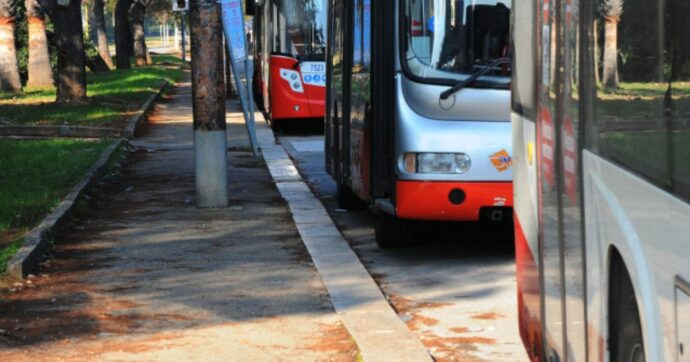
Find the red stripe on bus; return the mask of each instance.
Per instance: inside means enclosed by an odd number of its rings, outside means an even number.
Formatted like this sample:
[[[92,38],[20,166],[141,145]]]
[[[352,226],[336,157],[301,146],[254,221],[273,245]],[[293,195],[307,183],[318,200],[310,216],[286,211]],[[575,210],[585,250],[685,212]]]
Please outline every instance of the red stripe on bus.
[[[509,206],[513,206],[513,190],[511,182],[447,182],[425,181],[396,181],[396,215],[402,218],[422,220],[449,221],[478,221],[481,207]],[[465,192],[465,200],[458,205],[452,203],[449,199],[450,191],[459,189]]]
[[[520,335],[526,350],[531,361],[541,361],[543,348],[542,341],[542,327],[541,322],[539,270],[535,260],[516,214],[514,214],[517,289],[518,307],[518,312]]]

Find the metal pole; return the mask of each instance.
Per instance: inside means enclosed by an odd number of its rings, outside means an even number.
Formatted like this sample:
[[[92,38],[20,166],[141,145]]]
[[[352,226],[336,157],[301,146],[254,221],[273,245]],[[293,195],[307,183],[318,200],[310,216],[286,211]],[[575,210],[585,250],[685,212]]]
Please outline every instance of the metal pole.
[[[185,29],[185,20],[186,12],[181,12],[181,45],[182,59],[182,63],[186,63],[186,50]]]
[[[214,0],[199,0],[190,2],[192,81],[192,93],[194,129],[197,207],[223,207],[228,205],[227,180],[227,152],[225,94],[222,34],[220,5]]]
[[[177,21],[176,21],[173,23],[174,27],[174,35],[173,33],[174,39],[174,44],[175,50],[180,50],[180,43],[179,30],[179,26]]]

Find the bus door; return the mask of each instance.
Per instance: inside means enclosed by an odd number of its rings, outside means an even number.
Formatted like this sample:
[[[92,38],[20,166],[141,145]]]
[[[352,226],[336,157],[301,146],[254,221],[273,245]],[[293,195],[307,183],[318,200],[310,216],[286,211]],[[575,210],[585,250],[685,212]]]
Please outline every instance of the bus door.
[[[542,269],[542,313],[544,353],[547,360],[584,361],[587,350],[586,344],[584,240],[582,230],[580,120],[579,104],[576,100],[579,78],[579,43],[578,0],[541,0],[537,25],[538,71],[537,149],[538,165],[540,236],[540,265]]]
[[[330,81],[327,98],[328,103],[325,126],[326,140],[325,144],[326,152],[326,168],[338,184],[343,184],[348,177],[349,152],[344,151],[349,149],[350,91],[350,76],[347,70],[350,65],[351,39],[348,39],[348,15],[352,0],[330,0],[329,7],[329,27],[328,34],[331,53],[327,55],[332,61],[326,63],[333,64],[327,71],[327,77]]]
[[[347,127],[349,134],[347,138],[348,145],[344,145],[349,153],[349,166],[347,170],[348,184],[352,191],[363,200],[368,200],[370,196],[370,184],[371,136],[370,117],[371,99],[370,95],[371,37],[371,0],[352,0],[352,7],[352,77],[350,83],[350,115]]]
[[[370,140],[371,144],[371,168],[371,193],[372,199],[383,199],[392,198],[395,190],[395,171],[397,167],[394,154],[394,126],[395,120],[392,116],[392,111],[395,107],[395,82],[396,46],[395,31],[396,17],[390,15],[399,13],[395,10],[396,0],[366,0],[370,7],[370,18],[371,26],[366,25],[364,30],[370,34],[365,35],[365,48],[369,49],[369,64],[370,100],[368,112],[371,134]]]

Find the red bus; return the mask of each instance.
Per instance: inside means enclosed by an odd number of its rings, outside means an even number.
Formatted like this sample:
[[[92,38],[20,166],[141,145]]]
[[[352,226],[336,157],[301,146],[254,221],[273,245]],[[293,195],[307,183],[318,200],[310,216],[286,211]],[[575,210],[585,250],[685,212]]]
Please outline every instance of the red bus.
[[[277,129],[286,121],[303,120],[317,120],[322,121],[325,113],[326,68],[325,61],[326,37],[326,0],[258,0],[254,10],[254,91],[256,101],[269,118],[272,128]]]

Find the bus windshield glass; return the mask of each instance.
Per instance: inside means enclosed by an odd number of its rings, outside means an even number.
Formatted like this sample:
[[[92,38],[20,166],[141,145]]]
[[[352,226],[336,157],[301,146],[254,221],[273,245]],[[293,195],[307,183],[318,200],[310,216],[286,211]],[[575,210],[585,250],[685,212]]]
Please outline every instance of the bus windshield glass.
[[[326,0],[277,0],[272,3],[271,13],[273,28],[273,33],[275,37],[273,53],[287,55],[303,60],[325,60],[326,34]]]
[[[410,76],[428,81],[444,83],[462,81],[471,74],[482,70],[498,59],[511,56],[510,30],[510,1],[502,0],[407,0],[400,2],[404,5],[405,22],[402,52],[403,68]],[[508,86],[510,79],[510,63],[506,62],[495,66],[481,78],[481,83],[492,83],[497,86]]]

